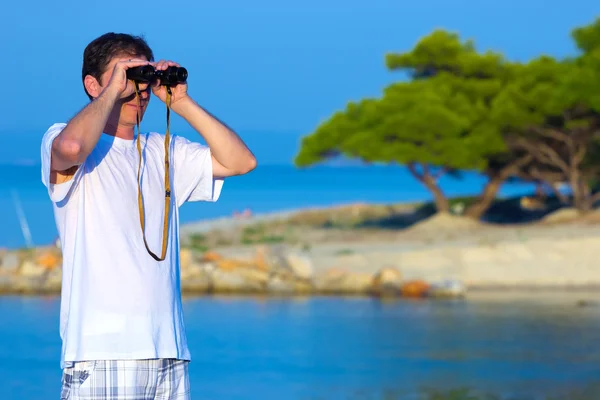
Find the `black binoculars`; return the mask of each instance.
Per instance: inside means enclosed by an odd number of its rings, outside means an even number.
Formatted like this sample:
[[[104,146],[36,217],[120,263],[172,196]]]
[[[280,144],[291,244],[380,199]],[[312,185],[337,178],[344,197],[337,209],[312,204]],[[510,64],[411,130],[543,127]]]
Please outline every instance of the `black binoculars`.
[[[174,85],[186,82],[188,75],[187,70],[182,67],[169,66],[166,70],[157,70],[151,65],[144,65],[132,68],[131,68],[126,71],[127,78],[139,82],[143,82],[152,83],[159,79],[161,85]]]

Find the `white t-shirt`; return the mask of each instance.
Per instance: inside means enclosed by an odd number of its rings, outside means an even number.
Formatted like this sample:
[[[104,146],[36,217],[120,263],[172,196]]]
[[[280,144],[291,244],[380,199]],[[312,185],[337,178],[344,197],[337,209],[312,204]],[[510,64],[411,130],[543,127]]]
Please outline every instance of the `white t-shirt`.
[[[213,177],[210,148],[175,135],[171,139],[171,213],[167,255],[164,261],[158,262],[148,253],[144,244],[139,218],[137,177],[139,157],[135,140],[127,140],[103,134],[94,149],[70,181],[59,184],[50,184],[51,144],[66,124],[53,124],[44,135],[41,148],[42,178],[52,202],[63,255],[63,270],[60,321],[60,333],[62,341],[61,367],[80,360],[100,360],[165,358],[190,359],[185,332],[180,290],[179,249],[179,208],[185,201],[217,201],[224,181]],[[164,135],[151,133],[140,136],[143,154],[142,171],[142,190],[146,221],[146,236],[150,250],[161,257],[164,205]]]

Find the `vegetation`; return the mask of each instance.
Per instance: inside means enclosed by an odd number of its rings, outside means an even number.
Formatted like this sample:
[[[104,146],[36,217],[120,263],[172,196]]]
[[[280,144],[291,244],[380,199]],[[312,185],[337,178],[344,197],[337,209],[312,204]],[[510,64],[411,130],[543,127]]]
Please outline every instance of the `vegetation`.
[[[488,182],[477,199],[469,204],[464,213],[478,219],[489,209],[503,183],[512,178],[536,183],[542,192],[549,190],[585,214],[600,197],[593,190],[600,173],[600,17],[593,24],[573,30],[572,37],[580,51],[576,57],[559,60],[544,55],[525,63],[510,62],[500,53],[478,51],[471,40],[463,41],[454,33],[438,30],[423,38],[409,52],[388,54],[385,59],[388,70],[408,73],[410,79],[387,86],[380,97],[352,102],[318,126],[313,133],[303,138],[300,150],[295,159],[296,166],[304,167],[338,156],[357,158],[370,163],[395,163],[403,165],[432,193],[438,211],[450,212],[450,203],[438,181],[443,175],[459,177],[461,171],[476,171],[488,177]],[[567,198],[557,190],[559,184],[567,184],[572,195]]]

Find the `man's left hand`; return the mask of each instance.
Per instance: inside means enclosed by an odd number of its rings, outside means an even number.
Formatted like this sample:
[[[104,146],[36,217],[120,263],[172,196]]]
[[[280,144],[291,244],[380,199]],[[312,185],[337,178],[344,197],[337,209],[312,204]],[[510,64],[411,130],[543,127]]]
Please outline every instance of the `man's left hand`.
[[[187,92],[187,83],[181,83],[171,86],[171,105],[172,105],[184,98],[188,97]],[[167,91],[167,87],[158,81],[153,84],[152,91],[161,101],[166,102]],[[161,60],[153,64],[156,70],[166,70],[169,66],[173,66],[180,67],[180,65],[174,62],[166,60]]]

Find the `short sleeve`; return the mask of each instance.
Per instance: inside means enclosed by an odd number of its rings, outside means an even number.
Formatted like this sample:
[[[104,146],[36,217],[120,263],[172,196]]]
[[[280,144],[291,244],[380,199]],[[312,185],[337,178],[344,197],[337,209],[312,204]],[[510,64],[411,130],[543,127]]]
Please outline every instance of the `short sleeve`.
[[[224,180],[213,176],[212,157],[210,148],[202,144],[190,141],[186,138],[175,135],[173,137],[173,157],[174,179],[174,188],[178,206],[186,202],[202,201],[215,202],[219,199]]]
[[[47,188],[50,198],[54,202],[58,202],[63,201],[77,184],[80,179],[82,167],[79,167],[73,178],[68,181],[58,184],[54,184],[50,183],[51,167],[51,162],[52,144],[54,140],[62,131],[66,125],[65,123],[55,123],[43,135],[41,147],[41,164],[42,182]]]

